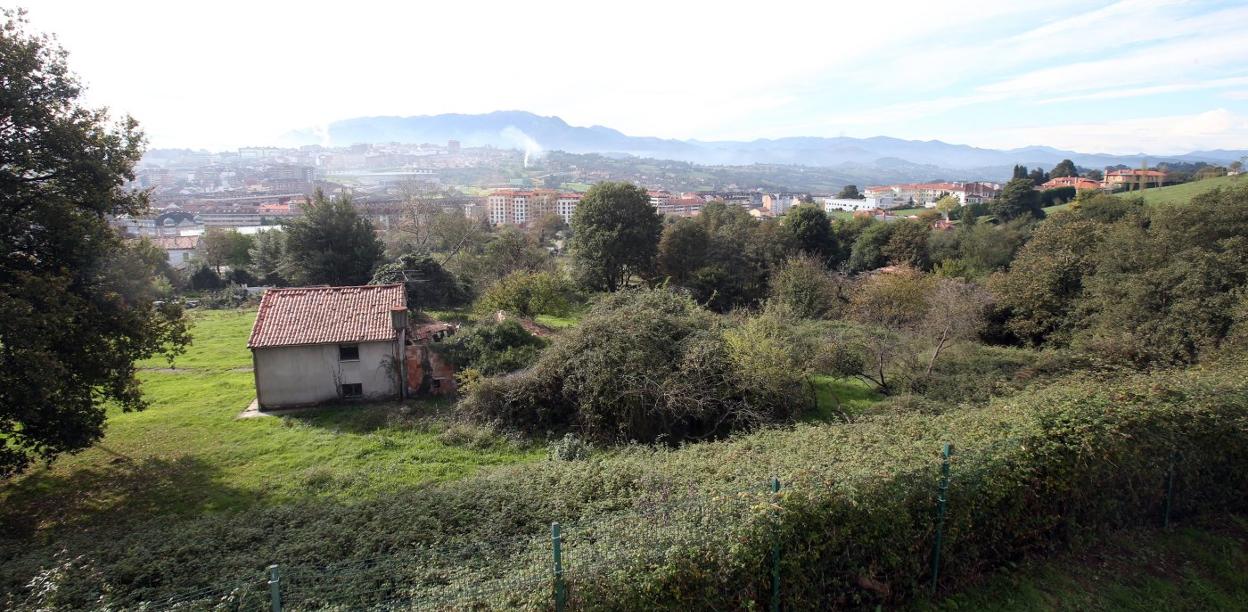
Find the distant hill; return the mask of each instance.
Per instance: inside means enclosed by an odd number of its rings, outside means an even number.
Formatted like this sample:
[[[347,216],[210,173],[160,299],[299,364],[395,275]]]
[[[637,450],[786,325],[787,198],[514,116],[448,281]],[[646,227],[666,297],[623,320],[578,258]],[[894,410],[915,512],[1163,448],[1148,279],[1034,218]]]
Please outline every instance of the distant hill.
[[[1230,151],[1199,151],[1177,156],[1088,154],[1039,146],[1007,150],[988,149],[936,141],[915,141],[887,137],[857,138],[798,137],[744,141],[717,141],[681,140],[630,136],[603,126],[579,127],[570,125],[558,117],[545,117],[522,111],[502,111],[478,115],[454,114],[402,117],[364,117],[336,121],[328,126],[329,145],[338,146],[362,143],[439,143],[457,139],[466,146],[490,146],[520,149],[535,153],[547,150],[560,150],[572,153],[622,154],[643,157],[722,165],[781,164],[835,168],[844,166],[854,174],[881,178],[912,175],[916,167],[923,167],[927,178],[1007,179],[1014,164],[1051,167],[1063,159],[1071,159],[1079,166],[1097,168],[1120,164],[1138,166],[1143,160],[1227,163],[1248,154],[1248,150]],[[324,143],[323,134],[310,131],[289,133],[288,144]]]

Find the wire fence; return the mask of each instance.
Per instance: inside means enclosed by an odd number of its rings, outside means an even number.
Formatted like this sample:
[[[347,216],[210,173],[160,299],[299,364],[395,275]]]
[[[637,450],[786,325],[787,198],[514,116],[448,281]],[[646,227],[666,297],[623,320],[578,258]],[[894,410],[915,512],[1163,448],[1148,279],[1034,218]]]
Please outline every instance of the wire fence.
[[[741,595],[773,611],[786,606],[784,548],[780,532],[785,520],[784,503],[785,483],[774,477],[750,489],[719,494],[652,494],[635,500],[631,506],[584,521],[561,524],[521,537],[442,546],[417,546],[409,550],[349,561],[277,563],[251,576],[146,604],[148,609],[185,610],[360,610],[379,611],[400,610],[585,609],[614,607],[597,585],[615,572],[656,566],[703,544],[735,541],[743,524],[750,524],[771,544],[762,554],[757,583],[766,585],[765,591]],[[946,532],[947,515],[962,501],[958,496],[991,478],[1011,452],[1026,451],[1024,440],[1008,438],[964,451],[947,442],[890,478],[930,483],[931,536],[922,555],[929,566],[926,589],[938,593],[943,565],[952,553]],[[1170,526],[1180,453],[1157,458],[1157,480],[1149,495],[1164,489],[1164,503],[1155,523]]]

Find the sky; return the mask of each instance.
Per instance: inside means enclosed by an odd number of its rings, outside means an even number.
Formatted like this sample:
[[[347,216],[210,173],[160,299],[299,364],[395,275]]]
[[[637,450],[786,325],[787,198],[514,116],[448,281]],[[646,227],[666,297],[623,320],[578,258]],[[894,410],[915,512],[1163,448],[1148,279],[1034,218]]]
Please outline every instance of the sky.
[[[86,102],[138,118],[152,146],[221,149],[278,143],[283,134],[353,117],[523,110],[560,117],[572,125],[604,125],[635,136],[712,140],[814,136],[893,137],[1003,148],[1043,145],[1083,152],[1173,154],[1217,148],[1248,149],[1248,1],[1045,1],[805,2],[541,1],[315,1],[25,0],[31,30],[53,33],[69,53],[70,66],[87,85]]]

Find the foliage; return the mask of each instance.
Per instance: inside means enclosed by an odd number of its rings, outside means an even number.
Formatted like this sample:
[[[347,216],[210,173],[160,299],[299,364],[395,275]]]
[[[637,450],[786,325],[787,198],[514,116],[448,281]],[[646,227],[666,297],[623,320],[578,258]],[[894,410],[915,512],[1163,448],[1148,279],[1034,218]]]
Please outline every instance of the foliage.
[[[549,315],[559,317],[567,316],[580,298],[574,284],[556,272],[533,272],[517,271],[503,278],[489,288],[476,303],[474,310],[481,316],[491,316],[498,311],[525,318],[533,318],[539,315]]]
[[[282,265],[285,258],[285,233],[279,230],[269,230],[258,233],[254,238],[249,254],[252,272],[265,286],[283,286],[288,283],[282,273]]]
[[[1027,216],[1039,218],[1044,218],[1045,214],[1042,209],[1039,194],[1034,187],[1037,183],[1032,179],[1024,178],[1015,178],[1008,182],[1003,188],[1001,192],[989,205],[989,210],[998,220],[1003,222]]]
[[[379,266],[369,283],[375,285],[401,283],[405,285],[407,305],[410,310],[453,307],[463,305],[470,300],[471,290],[463,281],[445,269],[430,256],[409,253],[401,255],[396,261]]]
[[[1007,327],[1024,340],[1074,346],[1109,363],[1139,366],[1196,362],[1202,354],[1215,352],[1231,330],[1237,292],[1248,283],[1248,186],[1230,190],[1216,190],[1197,197],[1188,205],[1144,209],[1131,202],[1118,202],[1105,196],[1083,201],[1075,211],[1062,213],[1040,225],[1008,274],[993,280],[993,291],[1008,316]]]
[[[847,265],[851,272],[863,272],[876,269],[887,265],[888,259],[886,251],[891,238],[893,225],[889,223],[873,222],[861,230],[854,242]]]
[[[1039,193],[1039,207],[1046,208],[1063,204],[1073,201],[1077,195],[1077,191],[1075,187],[1068,186],[1042,190]]]
[[[489,376],[507,373],[528,367],[535,361],[545,344],[542,339],[532,335],[514,320],[505,320],[498,323],[489,323],[473,326],[454,335],[447,342],[434,346],[457,370],[472,369],[483,375]]]
[[[205,264],[199,266],[190,274],[188,284],[190,289],[197,291],[209,291],[221,289],[226,283],[213,268]]]
[[[835,235],[833,234],[830,222],[822,208],[814,206],[798,206],[787,213],[783,218],[782,227],[792,248],[799,252],[825,259],[829,266],[835,265],[836,261],[830,261],[838,252]]]
[[[819,259],[808,255],[790,257],[772,276],[768,303],[781,305],[794,317],[811,319],[838,318],[846,307],[848,279],[827,270]]]
[[[784,396],[760,391],[774,386],[736,360],[743,357],[742,347],[726,340],[715,317],[687,298],[666,290],[636,290],[606,296],[596,303],[578,326],[559,336],[531,368],[507,377],[482,380],[460,404],[460,409],[477,420],[500,423],[529,432],[572,430],[592,441],[608,443],[633,440],[648,442],[659,440],[676,441],[723,434],[762,423],[787,419],[806,407],[798,389],[787,388]]]
[[[891,265],[907,266],[920,270],[930,269],[930,258],[928,246],[928,242],[931,231],[929,225],[923,221],[905,220],[893,221],[888,240],[883,249],[883,254]]]
[[[226,265],[232,267],[245,267],[251,264],[251,258],[250,253],[253,243],[252,237],[244,235],[236,230],[219,228],[214,227],[207,230],[201,238],[199,249],[205,262],[219,274],[221,266]]]
[[[24,13],[4,10],[0,27],[0,82],[4,82],[0,105],[0,390],[0,477],[10,476],[34,462],[85,449],[102,437],[106,403],[114,402],[127,411],[145,408],[133,362],[157,354],[176,355],[189,339],[180,309],[175,304],[154,305],[157,288],[153,278],[161,271],[141,249],[127,247],[107,221],[109,215],[138,215],[146,210],[145,194],[124,189],[142,152],[143,135],[131,117],[110,125],[107,112],[80,105],[81,86],[65,65],[65,53],[47,36],[27,33]]]
[[[856,185],[852,184],[848,184],[838,192],[836,198],[841,199],[865,199],[864,195],[860,193]]]
[[[348,196],[328,197],[318,189],[309,203],[304,206],[302,215],[293,219],[284,226],[285,240],[285,261],[284,270],[289,280],[296,285],[320,285],[343,286],[363,285],[368,282],[383,254],[383,246],[374,233],[372,223],[357,212]]]
[[[711,202],[695,219],[682,219],[665,227],[660,241],[657,261],[659,274],[667,279],[670,285],[688,290],[696,301],[715,311],[726,312],[738,307],[752,307],[765,296],[771,271],[783,258],[789,244],[779,225],[773,220],[757,221],[741,207],[726,205],[722,202]]]
[[[571,253],[577,277],[582,284],[590,289],[613,291],[624,287],[632,276],[647,278],[653,274],[661,228],[661,218],[650,203],[645,189],[626,183],[604,182],[595,185],[583,197],[577,207],[572,220],[573,237],[571,243]]]
[[[1025,218],[1001,224],[962,223],[955,231],[934,232],[929,241],[929,252],[935,268],[944,275],[972,279],[985,279],[992,273],[1008,268],[1018,251],[1031,235],[1032,220]]]
[[[938,448],[947,441],[954,444],[940,580],[942,590],[953,590],[1030,554],[1059,550],[1126,527],[1158,524],[1164,510],[1170,461],[1174,457],[1172,515],[1178,521],[1202,512],[1243,509],[1248,486],[1248,376],[1242,367],[1072,380],[980,406],[929,414],[887,414],[862,418],[851,426],[803,425],[674,449],[634,447],[580,461],[544,461],[503,468],[455,482],[398,488],[347,503],[322,497],[277,506],[213,513],[183,521],[154,516],[67,534],[54,546],[10,546],[4,556],[5,590],[20,602],[32,575],[63,563],[54,550],[95,560],[93,571],[67,571],[57,587],[62,606],[132,608],[147,600],[245,580],[263,595],[263,563],[281,562],[284,575],[327,576],[326,582],[290,580],[287,593],[314,602],[347,592],[354,607],[420,595],[448,595],[485,586],[513,585],[488,597],[480,607],[535,608],[550,605],[550,580],[523,582],[523,577],[549,576],[550,522],[562,524],[569,559],[595,559],[567,574],[570,590],[584,605],[611,609],[702,608],[762,608],[770,595],[769,552],[780,546],[783,603],[789,609],[897,607],[926,592],[929,585],[935,489],[939,478]],[[318,430],[253,421],[240,425],[265,434],[309,436]],[[767,493],[764,483],[774,475],[783,484],[779,496]],[[327,440],[361,441],[361,435],[344,431]],[[411,575],[415,563],[428,574]]]
[[[1071,177],[1075,177],[1079,175],[1078,170],[1073,161],[1069,159],[1064,159],[1058,163],[1049,174],[1050,178]]]

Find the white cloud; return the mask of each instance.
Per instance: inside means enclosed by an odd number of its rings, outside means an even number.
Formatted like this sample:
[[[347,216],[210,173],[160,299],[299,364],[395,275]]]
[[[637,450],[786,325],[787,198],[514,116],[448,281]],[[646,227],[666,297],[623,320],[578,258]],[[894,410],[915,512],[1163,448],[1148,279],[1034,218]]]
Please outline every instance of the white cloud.
[[[1088,100],[1112,99],[1201,90],[1248,85],[1248,77],[1231,77],[1227,78],[1193,82],[1184,82],[1144,87],[1106,90],[1091,93],[1062,96],[1040,100],[1039,104],[1046,104]]]

